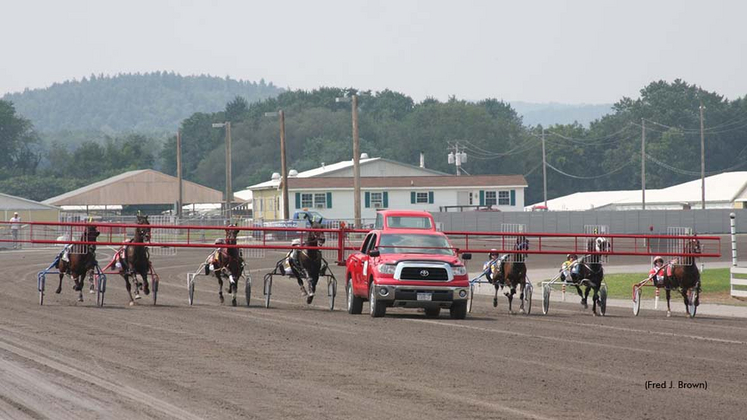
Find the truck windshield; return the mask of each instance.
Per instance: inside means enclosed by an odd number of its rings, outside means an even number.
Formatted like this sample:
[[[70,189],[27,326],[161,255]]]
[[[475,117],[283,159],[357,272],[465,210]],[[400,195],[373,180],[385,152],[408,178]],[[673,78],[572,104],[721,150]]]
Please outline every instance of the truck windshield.
[[[455,255],[450,244],[444,236],[438,235],[404,234],[382,234],[379,245],[379,250],[381,254],[424,254]]]
[[[431,219],[427,217],[413,216],[387,216],[387,226],[390,228],[419,229],[432,229]]]

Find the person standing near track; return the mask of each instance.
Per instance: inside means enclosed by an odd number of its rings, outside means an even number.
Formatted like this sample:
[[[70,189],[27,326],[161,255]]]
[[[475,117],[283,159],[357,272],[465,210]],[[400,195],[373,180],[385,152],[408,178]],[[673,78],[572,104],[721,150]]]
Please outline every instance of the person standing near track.
[[[13,249],[20,249],[20,245],[18,241],[19,234],[21,223],[21,219],[18,213],[16,211],[13,216],[10,220],[11,225],[10,227],[13,240]]]

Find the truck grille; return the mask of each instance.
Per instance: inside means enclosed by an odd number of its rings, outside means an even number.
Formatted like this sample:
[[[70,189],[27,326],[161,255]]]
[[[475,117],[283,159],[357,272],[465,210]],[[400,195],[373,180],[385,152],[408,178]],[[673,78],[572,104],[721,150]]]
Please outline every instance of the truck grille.
[[[400,280],[410,280],[433,281],[448,281],[448,274],[446,268],[429,267],[425,268],[421,267],[403,267],[401,273]]]

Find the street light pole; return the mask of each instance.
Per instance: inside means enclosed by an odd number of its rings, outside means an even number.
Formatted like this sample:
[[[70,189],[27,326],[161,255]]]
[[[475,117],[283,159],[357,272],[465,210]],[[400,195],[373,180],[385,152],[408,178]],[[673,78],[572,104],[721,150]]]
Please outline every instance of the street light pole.
[[[229,222],[232,217],[232,208],[233,196],[231,180],[232,176],[232,171],[231,160],[232,155],[231,136],[231,122],[227,122],[221,123],[213,123],[212,128],[225,128],[226,137],[225,141],[226,145],[226,161],[225,165],[226,169],[226,183],[225,202],[226,212]]]
[[[284,117],[284,110],[280,110],[276,112],[267,112],[263,115],[267,117],[272,117],[276,116],[279,118],[280,134],[281,171],[281,183],[283,207],[283,220],[287,220],[290,218],[289,205],[288,176],[286,154],[286,145]]]
[[[358,120],[358,95],[351,95],[351,97],[338,97],[334,100],[339,103],[344,102],[351,102],[352,114],[353,154],[353,176],[354,180],[353,184],[354,192],[354,227],[359,228],[362,226],[361,221],[361,194],[360,171],[360,146]]]
[[[181,132],[182,131],[178,130],[176,140],[176,151],[177,155],[176,159],[177,167],[178,189],[178,196],[176,214],[177,218],[182,218],[183,196],[183,188],[182,165],[182,151],[181,136]]]

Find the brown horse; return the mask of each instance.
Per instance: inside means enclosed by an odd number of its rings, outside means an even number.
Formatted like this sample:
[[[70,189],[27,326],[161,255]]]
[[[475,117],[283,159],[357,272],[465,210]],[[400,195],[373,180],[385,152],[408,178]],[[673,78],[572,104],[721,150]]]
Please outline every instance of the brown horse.
[[[62,287],[62,281],[65,274],[69,275],[74,281],[73,289],[79,292],[78,301],[82,302],[83,298],[82,291],[86,274],[90,271],[93,270],[97,263],[95,254],[96,246],[92,244],[78,244],[74,245],[68,245],[69,248],[63,251],[60,255],[57,265],[59,272],[59,284],[56,293],[61,293]],[[95,242],[100,233],[95,226],[87,225],[80,238],[80,242]],[[80,252],[69,252],[68,257],[68,261],[62,258],[63,254],[71,250],[71,248],[77,250],[85,250],[85,253]]]
[[[670,299],[671,289],[678,289],[684,299],[685,309],[689,316],[694,317],[696,308],[699,304],[699,296],[701,288],[700,275],[694,256],[685,256],[682,261],[670,262],[671,272],[666,275],[664,279],[664,286],[666,291],[667,307],[667,317],[671,316]],[[701,254],[701,246],[699,240],[695,239],[690,239],[685,242],[683,248],[684,254]],[[693,306],[692,311],[689,310],[691,303]]]
[[[229,248],[220,248],[212,262],[214,273],[218,280],[219,286],[219,294],[220,302],[224,303],[223,288],[223,277],[229,281],[227,292],[232,294],[232,306],[237,306],[237,297],[238,279],[242,276],[244,267],[244,262],[239,249],[234,247]],[[237,227],[233,223],[226,231],[225,244],[230,245],[236,245],[239,229],[229,229]],[[210,267],[206,267],[207,272]]]
[[[136,285],[135,292],[135,299],[140,299],[139,291],[141,287],[147,296],[150,292],[148,278],[148,274],[150,270],[149,254],[147,246],[143,244],[150,241],[150,230],[148,216],[144,216],[137,214],[137,224],[142,226],[138,226],[135,230],[135,234],[132,240],[130,240],[131,245],[126,245],[121,252],[119,259],[121,264],[120,275],[122,275],[126,284],[126,289],[130,298],[130,306],[135,304],[131,290],[131,284],[129,278],[131,275]],[[140,275],[143,281],[142,286],[137,279],[137,275]]]
[[[293,275],[296,279],[301,290],[302,296],[305,296],[308,304],[312,302],[315,294],[315,290],[319,279],[323,259],[321,251],[317,249],[305,249],[296,251],[296,262],[291,262],[290,267]],[[309,231],[304,245],[311,247],[322,246],[325,242],[325,237],[324,232],[316,231]],[[321,221],[313,221],[311,225],[311,229],[323,229]],[[308,292],[304,286],[303,279],[305,277],[309,279]]]
[[[574,284],[581,299],[581,303],[584,309],[588,308],[587,302],[590,291],[593,290],[592,302],[593,300],[592,313],[595,317],[597,314],[597,308],[600,303],[599,291],[604,279],[604,272],[602,262],[603,256],[597,253],[586,255],[583,260],[578,263],[575,268],[576,273],[571,277],[575,277]],[[587,251],[592,252],[608,252],[610,248],[609,242],[604,238],[600,237],[595,239],[589,239],[587,242]],[[582,293],[580,286],[585,285],[585,291]]]
[[[526,260],[527,254],[523,253],[515,253],[509,255],[506,261],[500,261],[501,266],[498,273],[496,273],[496,278],[491,281],[495,288],[495,293],[492,306],[497,307],[498,303],[498,294],[499,288],[508,287],[504,294],[508,299],[509,303],[509,313],[513,315],[512,306],[513,297],[516,293],[517,286],[521,286],[520,293],[520,302],[521,300],[520,310],[521,314],[525,312],[524,303],[524,299],[526,284]],[[518,238],[515,246],[515,250],[528,250],[529,244],[524,236]]]

